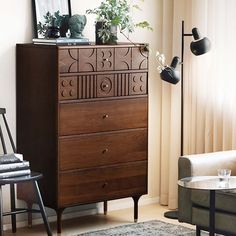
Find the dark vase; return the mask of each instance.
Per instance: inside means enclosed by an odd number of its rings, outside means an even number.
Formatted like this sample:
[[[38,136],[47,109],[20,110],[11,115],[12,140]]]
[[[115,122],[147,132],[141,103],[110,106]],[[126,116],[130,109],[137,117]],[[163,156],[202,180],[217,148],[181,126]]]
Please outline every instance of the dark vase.
[[[103,22],[102,21],[98,21],[97,23],[96,21],[95,29],[96,43],[97,45],[110,44],[117,44],[117,26],[113,26],[110,28],[111,34],[110,38],[107,41],[103,42],[103,41],[99,36],[99,30],[103,28],[104,26]]]
[[[68,33],[69,26],[68,22],[70,17],[68,16],[70,15],[63,15],[63,18],[60,25],[60,37],[66,37],[67,31]]]
[[[104,44],[102,39],[99,37],[98,33],[101,28],[102,28],[103,24],[103,22],[99,21],[97,23],[96,21],[95,30],[96,44],[99,45]]]
[[[46,36],[48,38],[59,38],[60,36],[60,31],[59,27],[53,26],[52,26],[48,27],[45,37]]]

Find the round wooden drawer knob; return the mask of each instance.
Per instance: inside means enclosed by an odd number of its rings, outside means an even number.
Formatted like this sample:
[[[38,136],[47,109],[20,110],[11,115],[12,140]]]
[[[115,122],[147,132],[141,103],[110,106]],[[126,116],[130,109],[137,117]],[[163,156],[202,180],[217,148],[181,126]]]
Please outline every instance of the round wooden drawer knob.
[[[109,85],[107,84],[102,84],[102,88],[104,89],[109,87]]]
[[[104,182],[106,183],[103,183],[102,188],[104,188],[108,186],[108,182]]]
[[[103,117],[103,119],[105,119],[109,117],[109,115],[108,114],[104,114]]]
[[[104,154],[108,152],[108,148],[107,148],[103,150],[102,153]]]

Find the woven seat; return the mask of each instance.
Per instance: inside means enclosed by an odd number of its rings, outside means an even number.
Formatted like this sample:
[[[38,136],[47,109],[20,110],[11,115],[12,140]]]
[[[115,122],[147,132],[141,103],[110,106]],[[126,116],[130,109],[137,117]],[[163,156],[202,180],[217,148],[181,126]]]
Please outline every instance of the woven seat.
[[[49,225],[41,195],[37,181],[41,178],[42,178],[42,174],[41,173],[33,172],[31,170],[31,173],[26,175],[8,178],[0,178],[0,236],[3,236],[3,217],[11,214],[12,232],[15,233],[16,231],[16,214],[27,213],[41,213],[47,233],[50,236],[52,235],[52,233]],[[18,183],[27,182],[28,182],[31,181],[34,187],[35,192],[37,199],[39,207],[39,209],[20,208],[16,208],[15,199],[15,189],[14,185]],[[2,186],[7,184],[11,185],[10,186],[10,192],[11,210],[8,212],[3,212],[3,203],[2,190]],[[4,124],[14,153],[16,153],[16,148],[12,138],[10,130],[5,116],[6,110],[5,108],[0,108],[0,115],[2,116],[3,120],[3,124]],[[4,154],[7,154],[7,151],[5,142],[2,130],[1,123],[0,125],[0,136]]]

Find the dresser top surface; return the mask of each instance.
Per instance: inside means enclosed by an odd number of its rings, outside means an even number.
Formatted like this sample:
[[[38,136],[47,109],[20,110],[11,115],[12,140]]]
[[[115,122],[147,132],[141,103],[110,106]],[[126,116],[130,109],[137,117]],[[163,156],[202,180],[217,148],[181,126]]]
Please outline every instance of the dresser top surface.
[[[149,44],[143,43],[132,43],[122,42],[115,45],[97,45],[93,43],[89,45],[74,45],[76,46],[68,45],[55,45],[43,44],[25,43],[20,44],[22,43],[17,44],[17,46],[24,47],[43,47],[43,48],[47,47],[52,48],[64,49],[71,48],[69,49],[78,48],[92,48],[90,47],[97,48],[106,48],[117,47],[115,48],[124,47],[143,47]]]

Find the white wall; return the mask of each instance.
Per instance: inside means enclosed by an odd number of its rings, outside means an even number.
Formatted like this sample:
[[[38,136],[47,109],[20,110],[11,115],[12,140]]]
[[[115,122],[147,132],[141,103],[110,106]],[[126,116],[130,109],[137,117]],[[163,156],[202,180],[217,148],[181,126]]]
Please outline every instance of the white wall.
[[[21,0],[20,2],[16,0],[1,1],[0,14],[1,29],[0,38],[0,107],[7,107],[7,115],[14,138],[15,138],[16,104],[15,97],[15,47],[16,43],[27,43],[31,42],[32,36],[32,21],[31,0]],[[133,2],[140,2],[139,4],[143,10],[140,12],[133,13],[135,21],[148,20],[154,29],[153,32],[141,29],[137,29],[130,37],[134,42],[146,42],[150,44],[150,58],[149,81],[149,159],[149,185],[149,192],[148,197],[153,198],[157,198],[159,194],[159,145],[160,101],[160,86],[159,76],[156,69],[156,65],[154,56],[157,49],[160,48],[161,42],[161,37],[159,37],[161,33],[162,11],[162,0],[153,0],[137,1],[133,0]],[[101,1],[99,0],[71,0],[72,9],[72,13],[84,14],[86,9],[98,6]],[[94,16],[89,15],[87,25],[84,32],[85,36],[94,41]],[[6,205],[4,207],[6,208],[9,204],[6,200],[6,194],[9,192],[5,190],[4,195]],[[121,36],[119,41],[125,41],[125,39]]]

